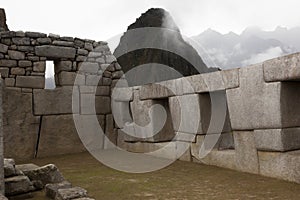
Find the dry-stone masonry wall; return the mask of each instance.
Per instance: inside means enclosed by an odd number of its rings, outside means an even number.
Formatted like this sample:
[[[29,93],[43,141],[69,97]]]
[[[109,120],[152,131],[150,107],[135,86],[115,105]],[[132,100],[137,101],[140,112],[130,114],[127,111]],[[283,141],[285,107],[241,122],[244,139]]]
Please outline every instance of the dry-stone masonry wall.
[[[300,75],[300,53],[295,54],[267,61],[263,63],[243,68],[222,71],[192,76],[184,78],[130,88],[118,88],[112,97],[116,107],[121,108],[125,113],[118,120],[118,146],[131,152],[148,152],[156,150],[164,146],[167,141],[171,141],[168,151],[160,152],[157,156],[173,159],[177,156],[178,150],[183,143],[192,146],[179,158],[182,160],[196,162],[228,168],[245,172],[263,175],[300,183]],[[126,134],[122,131],[127,124],[134,122],[143,127],[158,116],[150,116],[149,109],[154,103],[164,106],[168,116],[163,130],[153,137],[147,137],[147,133],[136,131],[136,137]],[[204,158],[199,158],[199,151],[202,145],[207,145],[204,139],[214,138],[218,133],[222,133],[213,150]],[[221,108],[225,106],[227,115],[224,120],[219,122],[212,120],[212,99],[217,99],[213,105],[216,109],[216,114],[221,116],[223,112]],[[200,116],[199,128],[195,131],[193,119],[198,115]],[[190,114],[188,118],[181,119],[182,111]],[[183,81],[188,81],[192,89],[184,86]],[[152,121],[152,128],[158,126],[158,121]],[[197,132],[195,139],[190,135]],[[208,128],[211,123],[213,128]],[[181,108],[177,102],[181,102]],[[221,129],[215,129],[218,125]],[[126,113],[126,109],[131,111]],[[176,134],[176,138],[171,139]]]
[[[36,156],[41,157],[86,151],[80,140],[74,125],[73,114],[80,114],[89,115],[93,114],[94,109],[85,105],[91,95],[95,96],[96,107],[95,108],[98,119],[103,129],[113,138],[113,133],[109,133],[112,129],[113,120],[111,115],[110,96],[111,88],[122,75],[120,68],[116,63],[108,47],[106,42],[98,42],[91,40],[68,37],[61,37],[58,35],[33,32],[18,32],[9,31],[0,33],[0,72],[3,79],[5,87],[3,97],[3,107],[4,115],[3,119],[4,139],[4,153],[5,157],[11,157],[17,160],[27,160]],[[45,85],[45,75],[46,61],[54,61],[56,89],[51,90],[44,89]],[[72,93],[76,98],[72,104]]]

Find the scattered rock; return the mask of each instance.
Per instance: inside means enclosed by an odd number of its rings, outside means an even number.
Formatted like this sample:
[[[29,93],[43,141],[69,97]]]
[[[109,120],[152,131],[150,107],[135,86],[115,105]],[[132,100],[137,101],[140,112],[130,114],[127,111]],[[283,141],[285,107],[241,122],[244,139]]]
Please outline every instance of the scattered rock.
[[[60,183],[51,184],[47,184],[45,187],[46,196],[52,199],[54,199],[56,196],[59,189],[67,189],[72,187],[71,183],[68,182],[68,181],[64,181]]]
[[[15,165],[14,167],[15,163],[13,159],[4,159],[4,176],[7,177],[13,176],[16,174]]]
[[[85,189],[78,187],[73,187],[75,188],[62,189],[58,189],[58,192],[55,198],[55,200],[69,200],[77,198],[86,197],[87,195],[87,191]]]
[[[6,196],[10,196],[27,193],[34,190],[34,188],[32,184],[27,176],[13,176],[15,177],[6,178],[5,181],[5,192]]]

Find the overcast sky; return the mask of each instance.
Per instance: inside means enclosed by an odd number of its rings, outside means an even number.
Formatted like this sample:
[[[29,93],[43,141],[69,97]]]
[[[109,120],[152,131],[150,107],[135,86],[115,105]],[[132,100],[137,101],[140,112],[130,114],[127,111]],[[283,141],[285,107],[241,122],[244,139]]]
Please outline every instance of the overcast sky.
[[[53,0],[49,1],[39,0],[1,0],[1,7],[5,7],[8,20],[8,25],[11,30],[24,30],[37,31],[47,33],[57,33],[63,36],[74,36],[98,40],[106,40],[125,31],[128,25],[134,22],[137,17],[151,7],[159,7],[164,8],[170,12],[184,35],[191,36],[198,34],[209,28],[225,33],[232,31],[239,33],[249,26],[258,26],[266,30],[271,30],[279,26],[291,28],[291,27],[300,26],[300,0],[191,0],[87,0],[83,1],[71,0]]]

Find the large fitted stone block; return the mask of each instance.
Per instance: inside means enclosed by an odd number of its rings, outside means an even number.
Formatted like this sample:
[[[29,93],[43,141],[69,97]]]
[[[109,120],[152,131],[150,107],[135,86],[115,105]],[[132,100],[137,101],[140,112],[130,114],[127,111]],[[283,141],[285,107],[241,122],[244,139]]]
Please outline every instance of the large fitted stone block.
[[[76,98],[74,98],[74,108],[72,108],[72,101],[73,87],[71,86],[67,86],[63,87],[59,87],[53,90],[34,90],[33,94],[34,96],[34,114],[37,115],[63,114],[66,114],[79,113],[79,94],[78,87],[74,88],[74,94]]]
[[[39,128],[39,124],[40,118],[33,115],[32,108],[32,93],[21,93],[21,91],[11,90],[6,88],[3,97],[3,117],[4,125],[3,123],[4,139],[4,153],[5,157],[11,157],[17,160],[26,160],[31,159],[34,157],[37,141]]]
[[[239,87],[239,69],[232,69],[228,70],[223,70],[221,71],[223,82],[224,80],[224,84],[226,89],[230,89]]]
[[[81,104],[80,106],[81,114],[107,114],[111,113],[111,104],[110,97],[102,96],[96,96],[93,94],[81,94]]]
[[[49,45],[45,45],[43,46],[37,46],[35,49],[35,53],[37,56],[41,56],[49,58],[73,58],[74,60],[76,52],[75,48],[67,47],[62,47]]]
[[[262,65],[261,64],[253,66],[240,69],[240,88],[226,90],[227,97],[230,116],[232,126],[233,130],[251,130],[256,129],[277,128],[281,128],[281,112],[280,99],[281,83],[265,83],[263,79],[263,72]]]
[[[45,86],[45,78],[40,76],[17,76],[16,81],[16,85],[17,87],[28,88],[43,89]]]
[[[168,88],[168,87],[167,82],[161,82],[159,83],[153,83],[141,86],[140,91],[140,100],[157,99],[165,98],[176,95]],[[174,88],[172,87],[168,86],[170,87],[169,88]],[[172,82],[168,82],[169,84]]]
[[[198,162],[203,164],[216,166],[231,169],[236,170],[235,157],[235,151],[233,150],[226,150],[220,151],[216,150],[212,150],[206,157],[201,159],[197,159],[196,157],[193,158],[193,162]]]
[[[254,132],[252,131],[242,131],[236,132],[236,131],[232,134],[234,135],[235,149],[236,168],[241,171],[250,173],[254,173],[257,174],[259,169],[259,165],[257,152],[255,142],[254,136]]]
[[[59,73],[58,78],[58,84],[61,86],[66,86],[81,85],[85,85],[85,76],[81,74],[79,74],[75,72],[67,72],[63,71]],[[76,79],[76,83],[75,81]]]
[[[171,113],[173,127],[174,131],[179,132],[191,133],[192,134],[202,133],[202,127],[200,113],[200,108],[199,95],[195,94],[193,95],[187,95],[174,97],[170,97],[169,100],[170,113]]]
[[[296,150],[300,149],[300,128],[290,128],[288,129],[277,129],[259,130],[255,130],[254,133],[255,140],[257,149],[259,150],[270,151],[285,151]]]
[[[43,157],[66,154],[83,152],[86,151],[78,135],[73,119],[73,115],[54,115],[52,116],[43,116],[42,118],[40,136],[39,144],[38,149],[38,157]]]
[[[260,174],[265,176],[277,178],[281,179],[298,183],[300,183],[300,172],[299,174],[300,166],[300,151],[295,151],[291,152],[284,153],[272,152],[258,152],[259,161],[260,165]]]
[[[288,56],[281,57],[266,61],[263,63],[264,71],[264,78],[266,82],[286,81],[291,80],[300,80],[300,53],[295,53],[297,54],[286,55]]]

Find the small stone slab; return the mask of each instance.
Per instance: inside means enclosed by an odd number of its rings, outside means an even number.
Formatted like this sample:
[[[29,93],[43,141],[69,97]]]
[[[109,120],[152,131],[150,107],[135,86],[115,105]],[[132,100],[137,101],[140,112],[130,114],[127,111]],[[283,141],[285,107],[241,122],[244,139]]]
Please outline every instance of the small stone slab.
[[[6,196],[10,196],[27,193],[33,190],[34,190],[34,188],[32,184],[27,176],[13,176],[15,177],[6,178],[5,181],[5,192]]]
[[[14,160],[12,159],[4,159],[4,176],[7,177],[13,176],[16,175],[15,164]]]
[[[16,165],[16,169],[20,170],[24,173],[28,172],[29,171],[35,170],[36,169],[40,167],[32,163],[28,163],[30,164],[26,164]]]
[[[64,178],[56,166],[52,164],[50,164],[45,166],[37,168],[32,170],[24,171],[24,174],[30,178],[30,180],[35,181],[41,181],[43,185],[45,185],[51,183],[58,183],[64,181]]]
[[[71,183],[67,181],[64,181],[60,183],[51,184],[47,184],[45,187],[46,196],[52,199],[54,199],[56,196],[59,189],[67,189],[72,187]]]
[[[84,189],[79,187],[75,187],[73,188],[63,189],[59,189],[57,194],[55,198],[55,200],[69,200],[77,198],[86,197],[87,195],[87,191]]]
[[[37,46],[35,49],[35,51],[36,55],[45,57],[50,58],[73,58],[74,60],[76,52],[75,48],[68,47],[64,47],[48,45],[43,45],[45,46]]]

